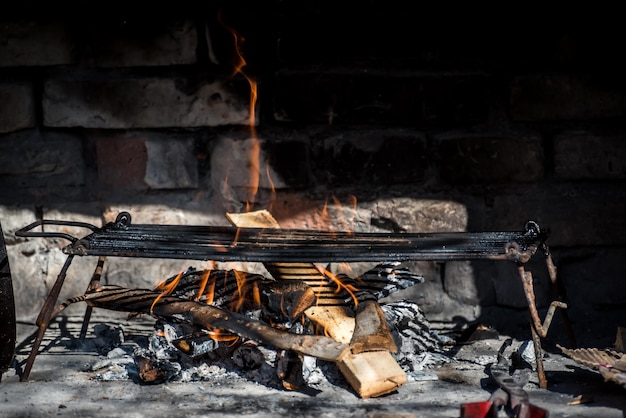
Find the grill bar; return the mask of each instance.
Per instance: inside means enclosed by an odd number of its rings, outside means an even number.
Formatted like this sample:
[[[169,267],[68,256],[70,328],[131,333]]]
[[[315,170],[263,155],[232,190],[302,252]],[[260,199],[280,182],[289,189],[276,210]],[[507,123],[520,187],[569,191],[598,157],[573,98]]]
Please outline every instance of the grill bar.
[[[59,237],[72,241],[62,251],[68,255],[91,256],[108,256],[258,262],[333,262],[437,260],[506,259],[525,263],[546,239],[548,233],[532,221],[527,222],[523,232],[454,232],[432,233],[387,233],[337,232],[291,229],[271,229],[206,226],[132,224],[130,214],[122,211],[115,221],[100,228],[87,224],[79,224],[94,231],[82,238],[74,237],[65,233],[32,231],[38,226],[44,226],[40,220],[16,232],[16,236]],[[56,221],[46,220],[45,225],[54,225]],[[58,221],[60,225],[66,225],[65,221]]]

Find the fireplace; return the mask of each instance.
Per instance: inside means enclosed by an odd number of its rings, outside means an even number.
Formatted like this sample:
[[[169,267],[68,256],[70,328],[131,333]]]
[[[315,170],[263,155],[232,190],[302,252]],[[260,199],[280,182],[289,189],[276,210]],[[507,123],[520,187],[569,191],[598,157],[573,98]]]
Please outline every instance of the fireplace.
[[[620,65],[610,53],[619,38],[609,27],[589,34],[561,19],[532,19],[534,27],[469,11],[460,18],[432,9],[405,14],[400,5],[368,1],[357,9],[322,3],[240,1],[191,6],[187,10],[159,11],[153,20],[130,11],[109,10],[88,19],[69,19],[62,9],[20,13],[4,20],[0,37],[0,93],[8,107],[0,118],[0,213],[10,259],[18,320],[32,323],[63,265],[62,240],[18,238],[14,232],[36,220],[72,220],[103,226],[128,209],[135,223],[226,226],[224,214],[268,209],[285,228],[402,234],[517,231],[529,218],[550,229],[550,243],[574,335],[580,347],[612,347],[624,313],[623,257],[624,247],[624,156],[622,142],[623,92],[618,81]],[[413,300],[433,323],[490,327],[520,340],[530,340],[526,300],[515,265],[489,260],[414,260],[407,267],[424,276],[424,283],[392,298]],[[110,259],[103,282],[148,289],[181,270],[180,260]],[[553,298],[550,276],[541,257],[530,259],[540,317],[544,317]],[[60,300],[82,294],[94,260],[77,259],[61,292]],[[543,346],[549,352],[559,352],[558,346],[572,347],[562,318],[558,313]],[[370,270],[376,263],[356,262],[350,266],[357,275]],[[255,271],[250,262],[217,266]],[[83,310],[71,305],[66,314],[81,316]],[[258,90],[252,107],[252,81]]]

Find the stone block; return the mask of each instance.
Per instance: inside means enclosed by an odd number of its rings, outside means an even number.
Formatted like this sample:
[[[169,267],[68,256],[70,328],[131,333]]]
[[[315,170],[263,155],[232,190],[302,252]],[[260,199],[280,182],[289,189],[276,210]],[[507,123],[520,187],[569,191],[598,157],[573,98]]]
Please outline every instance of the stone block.
[[[237,79],[210,81],[193,83],[189,80],[170,78],[152,78],[92,80],[75,79],[50,79],[44,85],[43,104],[44,125],[50,127],[74,127],[119,129],[138,128],[194,127],[249,124],[249,84],[244,80]]]
[[[364,203],[360,206],[371,209],[371,220],[384,222],[386,220],[391,221],[392,231],[419,232],[427,233],[440,232],[459,232],[467,230],[468,216],[466,207],[461,203],[449,200],[392,197],[383,199],[378,199],[372,202]]]
[[[540,180],[544,177],[543,150],[541,138],[537,136],[523,137],[514,137],[503,135],[460,135],[448,135],[438,138],[437,151],[439,163],[440,176],[444,181],[454,184],[531,182]]]
[[[626,135],[620,133],[604,134],[596,134],[584,131],[572,131],[559,134],[554,139],[554,154],[555,174],[556,178],[569,180],[588,179],[600,180],[607,179],[626,179]]]
[[[426,125],[485,122],[487,115],[487,104],[486,100],[488,83],[485,77],[477,74],[449,75],[428,75],[413,73],[398,73],[390,75],[388,71],[365,71],[338,69],[332,69],[325,71],[310,71],[280,70],[275,75],[275,89],[274,112],[275,118],[280,121],[338,124],[354,123],[363,124]]]
[[[279,136],[263,142],[263,151],[267,158],[267,162],[276,173],[281,182],[291,188],[301,189],[312,186],[315,181],[313,153],[313,145],[309,139],[305,138],[306,134],[288,135],[279,134]]]
[[[498,262],[481,262],[482,266],[481,273],[483,282],[486,283],[486,280],[491,280],[495,297],[495,305],[502,307],[519,309],[528,308],[528,304],[520,276],[516,264],[512,262],[500,261]],[[531,273],[533,277],[533,285],[535,296],[535,303],[538,309],[547,308],[550,303],[553,299],[553,295],[550,280],[548,276],[544,256],[539,251],[530,261],[524,265],[525,270]],[[486,307],[491,304],[485,303]]]
[[[18,82],[14,83],[2,82],[0,85],[0,101],[3,105],[3,109],[0,115],[0,134],[27,128],[33,128],[35,125],[35,116],[34,95],[32,83],[28,82]]]
[[[105,190],[119,191],[138,190],[148,190],[148,185],[145,180],[148,157],[145,137],[132,137],[122,134],[109,134],[95,135],[98,176],[98,184]]]
[[[64,133],[44,131],[25,130],[3,136],[0,142],[0,189],[8,190],[8,193],[0,193],[0,199],[5,203],[11,203],[13,193],[17,194],[21,188],[31,188],[35,187],[56,190],[65,186],[80,186],[84,184],[85,178],[85,164],[83,156],[83,144],[80,137]]]
[[[197,162],[194,155],[194,141],[192,137],[182,134],[169,134],[161,132],[131,132],[127,133],[95,134],[96,150],[98,164],[98,176],[100,185],[110,190],[187,189],[198,187],[198,171]]]
[[[493,282],[482,273],[485,267],[481,261],[446,261],[443,277],[443,289],[450,298],[464,304],[471,305],[489,305],[494,304],[496,300]]]
[[[598,347],[612,347],[614,342],[618,327],[623,327],[626,310],[624,303],[626,296],[626,268],[623,261],[626,254],[623,248],[587,248],[585,249],[571,249],[555,252],[554,256],[560,280],[565,290],[566,301],[569,305],[568,314],[571,321],[580,346],[585,347],[586,341],[579,337],[587,338],[595,335],[594,344]]]
[[[146,136],[145,147],[146,145],[147,159],[144,179],[149,188],[154,189],[189,189],[198,187],[198,165],[193,153],[194,147],[194,142],[193,138],[177,135],[171,135],[158,133],[153,133]]]
[[[42,306],[47,295],[57,278],[66,258],[61,249],[70,243],[66,240],[55,238],[24,238],[15,236],[16,231],[34,222],[38,218],[33,207],[13,206],[0,206],[0,217],[5,235],[12,276],[17,319],[33,323]],[[77,296],[83,293],[91,276],[93,259],[89,258],[83,259],[79,258],[73,261],[60,296],[60,302],[70,297]],[[43,214],[45,219],[68,220],[83,222],[99,225],[99,220],[97,216],[82,214],[78,212],[68,213],[61,210],[46,210]],[[81,228],[66,226],[46,226],[47,231],[57,231],[80,237],[92,231]],[[81,210],[85,210],[87,205],[81,205]],[[84,313],[84,305],[80,307]]]
[[[3,22],[0,26],[0,67],[44,66],[63,65],[70,65],[76,63],[75,54],[75,44],[68,26],[60,21],[41,21],[16,20]]]
[[[265,190],[270,192],[286,187],[283,177],[275,171],[271,163],[271,156],[266,153],[265,148],[266,141],[261,137],[251,137],[249,133],[222,135],[211,144],[210,156],[211,176],[211,186],[215,193],[221,196],[225,201],[229,201],[235,204],[258,202]]]
[[[156,19],[130,20],[124,25],[112,25],[110,21],[101,22],[96,28],[92,28],[93,41],[90,47],[95,57],[96,65],[100,67],[134,67],[195,64],[196,60],[196,50],[198,42],[198,37],[195,25],[191,20],[166,21],[162,18]]]
[[[336,135],[331,135],[323,140],[312,143],[312,149],[310,162],[313,175],[317,183],[338,186],[346,186],[368,184],[375,184],[381,186],[387,186],[399,184],[416,184],[425,182],[428,165],[426,141],[423,135],[415,132],[394,129],[384,130],[364,130],[356,129]]]
[[[516,121],[531,121],[598,120],[626,117],[626,95],[623,90],[614,87],[621,84],[621,73],[614,77],[602,72],[602,75],[564,74],[538,74],[519,76],[512,81],[510,93],[511,118]]]

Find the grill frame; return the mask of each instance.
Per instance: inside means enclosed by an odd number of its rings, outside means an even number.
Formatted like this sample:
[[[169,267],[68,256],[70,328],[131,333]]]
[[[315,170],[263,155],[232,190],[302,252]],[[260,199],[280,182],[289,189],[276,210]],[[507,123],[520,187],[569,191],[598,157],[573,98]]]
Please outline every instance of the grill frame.
[[[550,253],[545,242],[550,230],[540,228],[535,221],[526,221],[523,231],[509,232],[380,233],[319,231],[315,230],[246,228],[217,226],[132,224],[129,212],[120,212],[116,219],[100,228],[88,223],[39,219],[15,232],[16,237],[62,238],[71,242],[62,251],[68,256],[54,285],[48,294],[37,319],[38,331],[19,381],[27,381],[45,332],[49,324],[68,270],[75,256],[98,256],[102,262],[107,256],[231,261],[282,262],[305,262],[412,261],[425,260],[436,261],[484,259],[513,261],[517,263],[532,319],[531,326],[537,359],[537,370],[541,387],[547,387],[541,356],[540,337],[544,337],[556,308],[566,308],[565,304],[556,301],[552,303],[542,325],[535,305],[532,275],[522,267],[540,249],[544,252],[548,265],[552,265]],[[91,232],[80,238],[61,231],[44,231],[44,225],[85,228]],[[92,307],[87,307],[84,329],[91,314]],[[550,269],[552,282],[556,284],[556,269]],[[34,230],[41,226],[41,231]]]
[[[133,224],[129,212],[121,212],[115,222],[111,222],[100,228],[87,223],[49,220],[39,220],[17,231],[15,236],[61,238],[71,241],[63,250],[66,255],[131,257],[253,262],[314,262],[413,261],[425,260],[436,261],[485,259],[509,260],[521,263],[527,262],[546,241],[550,230],[541,229],[535,221],[526,221],[523,231],[501,232],[384,233],[368,232],[337,232],[299,229],[245,228],[218,226]],[[81,237],[53,231],[33,231],[40,225],[61,225],[87,228],[93,232]]]

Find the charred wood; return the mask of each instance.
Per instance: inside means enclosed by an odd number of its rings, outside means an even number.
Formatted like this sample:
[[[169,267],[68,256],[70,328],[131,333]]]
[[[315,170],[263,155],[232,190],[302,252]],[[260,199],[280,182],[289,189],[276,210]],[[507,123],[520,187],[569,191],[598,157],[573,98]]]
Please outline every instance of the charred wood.
[[[347,345],[339,343],[330,338],[322,336],[298,335],[276,329],[259,321],[252,320],[241,314],[226,311],[220,308],[191,300],[186,300],[173,296],[164,296],[158,292],[140,289],[127,289],[122,287],[109,285],[98,288],[92,293],[85,294],[80,299],[85,301],[89,306],[118,311],[148,313],[155,317],[174,322],[181,322],[188,323],[214,330],[222,330],[285,350],[293,350],[300,353],[331,361],[338,361],[347,349]]]

